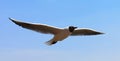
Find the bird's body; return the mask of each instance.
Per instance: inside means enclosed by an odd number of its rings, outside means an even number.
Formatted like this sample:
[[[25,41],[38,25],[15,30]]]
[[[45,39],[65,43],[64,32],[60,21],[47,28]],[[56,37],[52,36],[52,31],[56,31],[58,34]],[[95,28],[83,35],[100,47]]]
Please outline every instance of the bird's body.
[[[57,41],[61,41],[68,37],[68,36],[72,34],[71,33],[68,29],[64,29],[60,31],[61,32],[55,35],[54,36],[50,41],[46,42],[46,44],[51,45],[51,44],[55,44]]]
[[[67,29],[63,29],[60,33],[55,35],[54,38],[55,39],[59,41],[60,41],[66,38],[70,35],[71,35],[71,32]]]
[[[68,37],[69,36],[83,35],[91,35],[104,34],[100,32],[99,32],[89,29],[75,29],[78,27],[70,26],[67,28],[63,28],[63,29],[51,26],[40,24],[27,23],[25,22],[17,21],[14,19],[10,18],[8,19],[13,20],[11,21],[18,25],[24,28],[25,28],[36,31],[41,33],[48,34],[53,34],[54,36],[51,40],[47,41],[46,44],[51,45],[57,43],[57,41],[61,41]]]

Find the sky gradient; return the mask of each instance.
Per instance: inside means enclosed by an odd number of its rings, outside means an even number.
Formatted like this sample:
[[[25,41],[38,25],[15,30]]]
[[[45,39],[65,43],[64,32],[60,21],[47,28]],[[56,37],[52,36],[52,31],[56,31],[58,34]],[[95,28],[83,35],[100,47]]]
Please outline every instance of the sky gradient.
[[[119,29],[120,23],[120,3],[119,5],[120,0],[73,0],[32,0],[1,0],[0,3],[0,29],[1,27],[0,36],[0,61],[120,61],[120,27]],[[43,43],[49,40],[54,36],[51,35],[43,34],[35,32],[30,30],[24,29],[16,25],[8,19],[9,17],[14,18],[18,20],[26,22],[39,23],[46,24],[62,28],[67,27],[71,25],[76,26],[82,28],[90,28],[105,33],[104,35],[90,36],[71,36],[61,42],[59,42],[56,44],[52,46],[48,46]]]

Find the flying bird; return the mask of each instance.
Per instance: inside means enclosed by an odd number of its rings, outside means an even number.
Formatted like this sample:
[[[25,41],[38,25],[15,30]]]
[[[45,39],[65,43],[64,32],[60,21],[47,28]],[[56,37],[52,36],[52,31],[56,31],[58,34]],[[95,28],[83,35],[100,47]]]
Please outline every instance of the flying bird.
[[[52,45],[58,42],[58,41],[62,41],[63,40],[69,36],[74,36],[87,35],[95,35],[102,34],[104,33],[100,32],[90,29],[84,28],[78,28],[74,26],[70,26],[67,28],[58,28],[56,27],[43,24],[41,24],[30,23],[19,21],[15,19],[11,18],[9,18],[11,21],[20,26],[24,28],[25,28],[35,31],[46,34],[51,34],[55,36],[50,40],[45,43],[48,45]]]

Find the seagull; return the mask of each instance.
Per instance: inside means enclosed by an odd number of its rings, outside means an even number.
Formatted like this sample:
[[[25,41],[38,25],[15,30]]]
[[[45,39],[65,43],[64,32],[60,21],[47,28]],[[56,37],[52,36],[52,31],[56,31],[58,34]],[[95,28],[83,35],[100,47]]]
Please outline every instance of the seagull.
[[[58,28],[56,27],[43,24],[38,24],[25,22],[19,21],[15,19],[11,18],[9,18],[11,21],[20,26],[24,28],[32,30],[37,32],[47,34],[51,34],[55,36],[50,40],[45,43],[48,45],[52,45],[58,42],[58,41],[62,41],[63,40],[69,36],[75,36],[88,35],[97,35],[102,34],[104,33],[100,32],[90,29],[84,28],[78,28],[74,26],[70,26],[67,28]]]

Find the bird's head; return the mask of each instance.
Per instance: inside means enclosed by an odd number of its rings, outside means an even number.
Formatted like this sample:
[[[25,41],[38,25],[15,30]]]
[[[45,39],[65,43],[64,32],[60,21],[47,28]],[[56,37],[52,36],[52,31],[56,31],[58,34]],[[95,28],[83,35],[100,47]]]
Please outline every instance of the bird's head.
[[[69,31],[72,32],[78,27],[70,26],[69,27]]]

